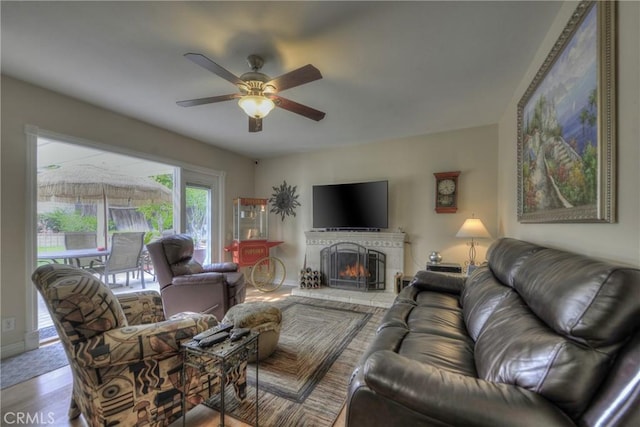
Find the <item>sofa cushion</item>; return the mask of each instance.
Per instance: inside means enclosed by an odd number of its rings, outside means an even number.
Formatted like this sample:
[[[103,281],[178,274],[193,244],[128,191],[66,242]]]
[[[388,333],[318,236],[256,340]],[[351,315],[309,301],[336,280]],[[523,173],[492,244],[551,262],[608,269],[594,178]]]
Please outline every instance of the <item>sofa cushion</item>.
[[[530,256],[544,248],[540,246],[527,242],[509,238],[504,238],[494,242],[487,252],[487,258],[491,270],[498,280],[504,284],[509,286],[513,286],[515,274],[521,269],[523,264]]]
[[[474,342],[461,336],[457,337],[447,334],[442,334],[430,332],[420,333],[413,332],[406,335],[397,353],[408,358],[431,366],[438,369],[457,374],[466,376],[477,377],[477,374],[474,361]]]
[[[474,343],[469,337],[465,326],[461,307],[459,305],[457,296],[453,294],[429,291],[415,292],[416,286],[412,285],[401,292],[385,315],[378,329],[378,342],[382,333],[387,337],[383,345],[375,350],[391,350],[406,357],[456,374],[476,376],[473,353]]]
[[[457,339],[468,339],[468,334],[464,322],[463,316],[459,308],[452,309],[452,308],[433,306],[425,306],[419,305],[412,309],[407,319],[407,323],[409,328],[412,333],[426,333],[449,337]]]
[[[551,249],[547,249],[533,255],[523,262],[523,268],[516,274],[514,287],[534,313],[558,333],[593,347],[618,346],[621,340],[629,336],[640,324],[640,275],[637,269],[626,268],[603,262],[593,260],[583,256]]]
[[[541,394],[555,403],[575,419],[582,413],[606,374],[616,352],[633,330],[638,328],[640,317],[640,278],[636,269],[625,268],[563,251],[538,247],[532,244],[511,239],[502,239],[492,246],[488,256],[491,271],[497,280],[512,287],[514,291],[505,293],[497,282],[487,275],[470,278],[462,294],[462,303],[468,328],[472,336],[478,333],[475,351],[476,366],[481,377],[488,380],[518,385]]]
[[[463,310],[464,319],[468,333],[473,340],[477,340],[488,318],[494,311],[503,298],[513,291],[510,287],[506,286],[498,281],[487,266],[483,266],[474,271],[465,284],[460,299]]]
[[[592,394],[603,378],[611,360],[609,355],[557,334],[535,315],[516,292],[512,291],[499,303],[495,310],[489,317],[475,345],[475,361],[479,377],[489,381],[516,385],[540,394],[556,404],[574,419],[578,418],[585,408]]]

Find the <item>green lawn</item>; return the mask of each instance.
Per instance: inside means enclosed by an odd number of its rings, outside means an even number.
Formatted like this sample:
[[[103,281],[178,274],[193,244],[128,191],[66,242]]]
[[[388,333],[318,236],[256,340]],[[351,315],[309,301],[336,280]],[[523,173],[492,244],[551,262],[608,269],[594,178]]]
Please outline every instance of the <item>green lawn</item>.
[[[39,246],[37,249],[37,253],[39,254],[49,252],[55,252],[65,250],[65,246],[49,246],[43,247]],[[46,260],[42,259],[44,260],[39,260],[39,261],[38,265],[51,262],[51,260]],[[56,262],[60,263],[64,263],[64,259],[57,259]]]
[[[55,252],[65,250],[65,247],[63,246],[50,246],[44,247],[40,246],[37,248],[37,252],[39,253],[48,252]]]

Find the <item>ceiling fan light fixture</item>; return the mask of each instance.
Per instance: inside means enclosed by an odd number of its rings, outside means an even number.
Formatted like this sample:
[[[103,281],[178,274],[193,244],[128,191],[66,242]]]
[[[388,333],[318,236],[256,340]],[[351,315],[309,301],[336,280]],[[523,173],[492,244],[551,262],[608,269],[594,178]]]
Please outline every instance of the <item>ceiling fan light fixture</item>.
[[[269,113],[275,106],[274,102],[270,99],[263,96],[257,95],[244,95],[238,102],[238,104],[247,115],[254,118],[258,119],[263,118],[269,114]]]

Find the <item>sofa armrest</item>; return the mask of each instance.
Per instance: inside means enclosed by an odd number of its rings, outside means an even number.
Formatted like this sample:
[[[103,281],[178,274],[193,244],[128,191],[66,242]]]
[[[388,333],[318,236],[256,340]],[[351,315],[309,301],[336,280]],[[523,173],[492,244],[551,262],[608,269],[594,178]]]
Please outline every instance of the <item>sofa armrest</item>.
[[[163,309],[162,300],[159,292],[152,290],[131,292],[124,294],[117,294],[114,296],[118,299],[127,319],[128,325],[134,325],[147,324],[161,322],[165,320]]]
[[[513,425],[537,427],[542,426],[575,426],[568,416],[541,396],[518,386],[494,383],[480,379],[452,373],[410,359],[388,350],[374,352],[366,361],[364,367],[364,379],[366,384],[372,391],[409,409],[418,412],[442,425],[489,426]]]
[[[211,327],[215,326],[218,322],[214,316],[195,313],[182,315],[178,318],[157,323],[124,327],[107,331],[88,340],[77,344],[73,348],[74,356],[81,367],[98,368],[109,366],[127,364],[155,358],[166,358],[172,355],[179,354],[181,350],[181,343],[189,340],[195,335]]]
[[[205,272],[217,272],[221,273],[230,272],[234,272],[238,271],[239,267],[237,263],[231,262],[224,262],[220,263],[215,263],[206,265],[202,265]]]
[[[451,275],[449,274],[423,270],[417,272],[410,284],[410,285],[418,288],[422,290],[455,294],[460,294],[465,282],[466,277],[459,275]]]

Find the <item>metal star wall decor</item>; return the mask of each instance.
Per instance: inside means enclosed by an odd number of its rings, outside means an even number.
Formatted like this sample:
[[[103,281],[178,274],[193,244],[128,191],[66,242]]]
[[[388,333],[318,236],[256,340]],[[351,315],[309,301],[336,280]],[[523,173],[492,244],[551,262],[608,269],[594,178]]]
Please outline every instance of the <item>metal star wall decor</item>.
[[[281,215],[281,220],[284,221],[285,216],[291,215],[295,217],[296,215],[295,211],[296,207],[301,205],[297,200],[299,195],[296,194],[297,186],[291,186],[287,185],[286,180],[278,187],[274,186],[273,188],[274,192],[268,202],[272,205],[271,212]]]

